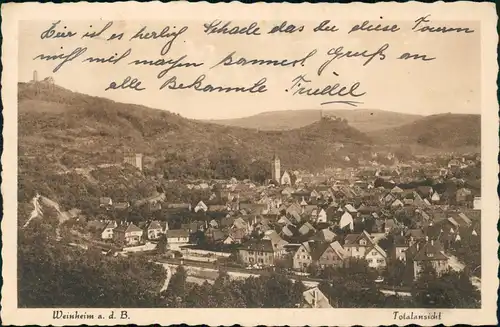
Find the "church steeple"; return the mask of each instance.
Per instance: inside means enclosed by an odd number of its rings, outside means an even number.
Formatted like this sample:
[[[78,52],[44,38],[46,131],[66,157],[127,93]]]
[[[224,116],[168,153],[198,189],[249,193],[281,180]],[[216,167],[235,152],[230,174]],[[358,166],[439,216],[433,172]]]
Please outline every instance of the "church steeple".
[[[278,184],[280,183],[281,173],[280,161],[279,157],[275,154],[274,153],[273,158],[271,164],[271,166],[272,180],[277,182]]]

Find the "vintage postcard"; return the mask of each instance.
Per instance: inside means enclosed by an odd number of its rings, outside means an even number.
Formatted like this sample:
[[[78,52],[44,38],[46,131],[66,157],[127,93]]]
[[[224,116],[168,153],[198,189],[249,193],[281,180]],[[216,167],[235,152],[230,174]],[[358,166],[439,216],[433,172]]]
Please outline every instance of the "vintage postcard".
[[[495,6],[489,2],[352,4],[130,3],[2,4],[2,100],[4,105],[2,195],[4,203],[2,226],[2,323],[9,325],[116,325],[135,324],[280,325],[303,326],[496,324],[499,198],[497,192],[498,179],[497,22]]]

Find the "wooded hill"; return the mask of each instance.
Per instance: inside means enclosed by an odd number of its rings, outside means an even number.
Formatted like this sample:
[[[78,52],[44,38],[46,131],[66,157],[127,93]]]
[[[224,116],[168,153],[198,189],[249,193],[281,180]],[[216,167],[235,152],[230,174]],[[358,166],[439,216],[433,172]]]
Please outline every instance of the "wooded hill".
[[[481,143],[481,116],[472,114],[452,114],[448,113],[428,116],[402,126],[378,131],[374,131],[369,134],[375,142],[383,144],[416,144],[429,147],[443,149],[454,149],[468,147],[472,147],[479,148]]]
[[[247,168],[253,163],[263,162],[262,167],[268,167],[273,154],[278,154],[285,168],[322,168],[326,165],[343,165],[345,154],[359,153],[372,143],[369,137],[339,119],[326,119],[298,129],[287,131],[264,131],[216,125],[187,119],[167,111],[152,109],[137,105],[119,103],[106,99],[81,94],[56,86],[52,89],[44,87],[37,92],[31,84],[19,83],[19,140],[20,174],[36,161],[44,164],[45,170],[61,171],[67,168],[83,167],[93,164],[122,162],[124,152],[141,152],[146,156],[145,166],[150,169],[182,176],[197,175],[201,177],[243,177],[248,174]],[[343,150],[335,151],[333,145],[341,142],[344,146]]]
[[[294,110],[272,111],[260,113],[252,116],[233,119],[209,120],[211,122],[223,125],[250,128],[262,130],[288,130],[302,127],[313,123],[319,120],[321,116],[332,117],[336,117],[347,120],[351,126],[363,132],[367,132],[400,126],[415,121],[423,116],[372,109],[348,109],[346,110],[322,110],[322,114],[320,110]]]

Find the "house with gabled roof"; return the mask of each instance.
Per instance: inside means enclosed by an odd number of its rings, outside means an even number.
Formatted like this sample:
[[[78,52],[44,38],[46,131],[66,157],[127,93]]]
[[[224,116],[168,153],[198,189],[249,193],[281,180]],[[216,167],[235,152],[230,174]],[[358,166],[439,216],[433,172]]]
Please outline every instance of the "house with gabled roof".
[[[162,234],[162,227],[158,221],[153,220],[153,221],[150,222],[146,229],[146,234],[148,239],[151,240],[157,240],[159,239],[161,234]]]
[[[348,234],[345,239],[343,247],[348,257],[359,258],[364,258],[368,249],[374,246],[374,243],[368,232],[364,231],[362,233],[356,234]]]
[[[434,192],[431,197],[431,202],[436,203],[440,201],[441,201],[441,197],[438,192]]]
[[[300,244],[293,257],[293,269],[297,270],[301,270],[303,271],[308,269],[311,265],[313,261],[312,254],[315,250],[315,249],[320,243],[312,241],[307,241]]]
[[[285,238],[290,238],[300,234],[296,226],[292,224],[288,224],[288,225],[283,226],[279,235]]]
[[[472,220],[466,215],[462,212],[460,212],[455,218],[459,224],[459,225],[464,226],[469,226],[472,224]]]
[[[289,218],[285,217],[287,216],[282,216],[278,219],[277,223],[281,225],[285,225],[292,224],[292,223]]]
[[[405,237],[409,239],[410,238],[417,240],[425,239],[425,234],[422,229],[408,229],[404,234]]]
[[[169,226],[168,221],[161,221],[159,222],[162,229],[161,233],[164,234],[169,230]]]
[[[113,203],[112,199],[109,197],[101,197],[99,201],[99,206],[102,207],[112,207]]]
[[[174,246],[175,247],[183,244],[187,244],[189,241],[189,231],[188,231],[184,229],[169,229],[166,234],[167,242],[170,247]]]
[[[327,242],[329,243],[334,241],[337,236],[335,233],[328,228],[324,228],[316,232],[316,233],[311,239],[318,242]]]
[[[286,252],[285,247],[290,243],[285,240],[279,236],[277,232],[273,230],[268,230],[270,231],[265,232],[263,238],[262,236],[262,240],[270,240],[274,251],[275,258],[279,258],[285,256]]]
[[[426,238],[425,240],[416,242],[407,249],[406,253],[407,265],[410,267],[413,274],[414,279],[418,278],[425,264],[431,265],[439,276],[449,268],[448,257],[444,253],[441,243],[432,239]]]
[[[417,191],[423,198],[427,198],[431,196],[433,196],[432,195],[434,191],[432,187],[430,186],[419,186],[417,187]]]
[[[367,262],[369,267],[377,269],[381,269],[387,266],[387,254],[379,245],[375,244],[370,248],[366,250],[365,259]]]
[[[201,211],[206,212],[208,210],[208,206],[202,201],[199,201],[195,207],[194,210],[194,212],[198,212]]]
[[[316,219],[315,219],[317,223],[326,223],[327,221],[327,214],[326,212],[322,207],[319,211],[319,212]]]
[[[390,193],[391,192],[393,194],[400,194],[404,192],[403,189],[399,188],[401,187],[395,186],[391,189]]]
[[[394,208],[400,207],[404,207],[404,203],[399,199],[395,199],[391,204],[391,207]]]
[[[353,230],[354,228],[354,221],[352,215],[347,211],[345,211],[342,215],[340,219],[339,226],[342,229],[347,227],[349,230]]]
[[[289,197],[294,193],[294,189],[291,187],[286,187],[281,191],[281,195],[286,196],[284,197]]]
[[[393,219],[385,219],[384,222],[384,232],[387,234],[391,232],[397,225],[396,226],[396,221]]]
[[[472,192],[470,189],[466,188],[461,188],[457,190],[456,195],[456,200],[457,204],[463,204],[467,202],[473,202],[473,199]]]
[[[394,234],[393,242],[393,246],[392,246],[390,255],[392,260],[395,260],[406,261],[406,251],[410,245],[410,238],[403,235],[403,231],[401,231],[401,234],[395,235]]]
[[[316,232],[316,230],[309,222],[305,222],[298,230],[301,235],[306,235],[311,234]]]
[[[306,308],[332,308],[332,307],[328,299],[318,287],[315,287],[310,289],[303,292],[303,302],[301,306],[301,307]]]
[[[312,255],[314,260],[317,256],[317,260],[316,264],[322,268],[329,267],[339,267],[343,266],[344,260],[347,256],[344,249],[338,241],[331,242],[319,243],[323,246],[316,248],[317,253]]]
[[[242,244],[238,251],[240,262],[241,260],[244,264],[251,265],[258,264],[264,266],[273,266],[277,257],[275,249],[271,240],[267,239],[255,240],[257,239],[252,239]]]
[[[113,231],[113,240],[122,243],[126,245],[137,245],[142,241],[143,237],[143,230],[138,227],[132,223],[126,223],[116,227]]]
[[[385,205],[390,204],[396,199],[395,195],[392,194],[392,193],[388,193],[381,197],[380,202]]]
[[[244,227],[243,228],[239,228],[233,227],[229,229],[229,235],[234,241],[234,243],[240,243],[245,239],[248,234],[248,229]]]
[[[290,218],[290,221],[295,224],[297,224],[301,222],[302,220],[302,218],[300,214],[296,212],[291,212],[293,213],[289,214]]]
[[[345,211],[350,213],[352,215],[356,215],[358,211],[357,211],[352,204],[346,204],[344,207]]]
[[[113,239],[113,231],[117,226],[117,224],[115,220],[108,222],[104,229],[102,230],[101,234],[101,238],[104,240],[108,240]]]
[[[130,206],[130,202],[124,201],[126,202],[117,202],[113,204],[113,209],[118,210],[125,210],[129,208]],[[154,211],[153,209],[152,211]]]

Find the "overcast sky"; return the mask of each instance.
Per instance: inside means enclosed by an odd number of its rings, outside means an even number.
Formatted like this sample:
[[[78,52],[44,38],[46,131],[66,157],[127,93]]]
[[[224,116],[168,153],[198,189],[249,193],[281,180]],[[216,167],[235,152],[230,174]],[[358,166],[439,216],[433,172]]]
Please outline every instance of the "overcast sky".
[[[297,109],[347,109],[354,108],[344,104],[319,105],[323,102],[343,99],[338,97],[318,96],[294,96],[284,90],[291,88],[293,78],[305,73],[314,87],[338,83],[349,85],[359,81],[358,92],[366,92],[365,96],[353,100],[364,102],[358,108],[379,109],[407,113],[430,114],[449,112],[456,113],[480,113],[480,42],[478,25],[448,22],[447,25],[466,26],[476,29],[476,33],[419,33],[411,31],[412,22],[381,22],[398,24],[402,30],[396,33],[382,32],[355,32],[348,35],[347,31],[355,22],[336,22],[341,31],[333,33],[312,33],[312,29],[319,22],[301,22],[306,26],[304,32],[285,35],[235,36],[203,34],[203,22],[122,22],[116,21],[100,38],[82,40],[81,35],[87,30],[98,30],[106,25],[106,21],[72,22],[60,22],[57,31],[73,31],[78,33],[75,37],[60,39],[41,39],[39,35],[51,25],[51,22],[24,22],[20,23],[19,42],[19,81],[26,82],[31,80],[35,69],[40,79],[51,75],[57,84],[71,90],[95,96],[100,96],[127,103],[134,103],[175,112],[189,118],[212,119],[244,117],[266,111]],[[169,24],[175,32],[185,25],[189,27],[173,44],[165,59],[187,55],[185,62],[204,62],[204,66],[173,69],[158,81],[157,75],[164,67],[135,67],[127,63],[136,59],[162,59],[160,52],[167,40],[127,40],[145,25],[149,31],[160,31]],[[258,94],[218,93],[204,93],[191,90],[158,90],[169,77],[176,76],[179,82],[190,84],[201,74],[207,74],[204,83],[221,86],[250,86],[263,77],[267,78],[267,92]],[[243,56],[248,59],[300,59],[314,49],[318,52],[307,60],[305,67],[281,67],[235,66],[210,68],[231,52],[236,51],[235,59]],[[385,43],[389,44],[384,61],[375,60],[363,67],[364,60],[346,58],[334,60],[321,76],[317,76],[317,69],[328,57],[328,49],[343,46],[345,50],[374,52]],[[87,47],[87,51],[72,62],[64,65],[55,73],[51,72],[60,61],[32,60],[39,54],[51,55],[70,52],[78,47]],[[111,81],[121,82],[127,76],[139,78],[146,90],[140,92],[128,90],[104,91]],[[82,60],[90,56],[108,56],[122,53],[132,48],[129,56],[116,64],[83,63]],[[428,62],[395,60],[403,52],[426,54],[437,59]],[[122,40],[106,41],[110,34],[126,32]],[[273,22],[258,22],[263,30],[269,30]],[[243,27],[251,22],[236,22]]]

